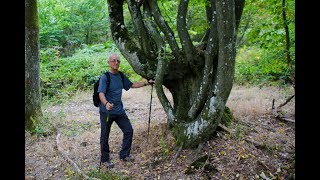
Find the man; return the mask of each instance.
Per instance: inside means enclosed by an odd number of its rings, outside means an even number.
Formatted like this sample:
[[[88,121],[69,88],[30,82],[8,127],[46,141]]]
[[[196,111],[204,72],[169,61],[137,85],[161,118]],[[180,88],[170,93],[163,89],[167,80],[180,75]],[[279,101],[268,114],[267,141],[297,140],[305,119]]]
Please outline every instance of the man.
[[[134,161],[130,153],[131,148],[132,144],[133,134],[133,129],[129,119],[123,107],[122,98],[122,89],[128,90],[131,88],[137,88],[145,86],[155,82],[151,80],[148,82],[132,82],[124,75],[122,84],[122,78],[118,70],[120,63],[120,56],[117,54],[111,54],[108,59],[109,68],[110,80],[109,88],[107,90],[107,85],[108,81],[107,77],[104,73],[100,79],[98,88],[99,96],[101,102],[99,106],[100,120],[101,133],[100,137],[101,155],[101,163],[110,168],[114,167],[114,164],[110,160],[109,151],[109,139],[110,129],[113,122],[115,122],[123,132],[123,137],[121,149],[119,155],[120,160],[125,161]]]

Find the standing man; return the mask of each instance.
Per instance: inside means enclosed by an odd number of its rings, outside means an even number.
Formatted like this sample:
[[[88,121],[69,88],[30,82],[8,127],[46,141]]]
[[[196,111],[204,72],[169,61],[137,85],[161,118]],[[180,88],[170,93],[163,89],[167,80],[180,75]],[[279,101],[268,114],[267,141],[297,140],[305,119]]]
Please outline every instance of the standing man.
[[[108,79],[106,75],[104,74],[101,76],[98,89],[100,101],[101,102],[99,106],[100,120],[101,133],[100,137],[101,155],[101,161],[105,166],[111,168],[115,166],[110,160],[109,151],[109,139],[110,129],[113,122],[115,122],[122,131],[123,133],[123,138],[121,148],[119,155],[120,160],[127,161],[132,161],[134,160],[130,154],[132,144],[133,136],[133,129],[129,119],[123,107],[122,98],[122,89],[128,90],[131,88],[137,88],[145,86],[155,82],[151,80],[148,82],[132,82],[124,75],[122,84],[122,78],[118,70],[120,63],[120,56],[117,54],[111,54],[108,59],[109,68],[110,80],[109,87],[107,90]]]

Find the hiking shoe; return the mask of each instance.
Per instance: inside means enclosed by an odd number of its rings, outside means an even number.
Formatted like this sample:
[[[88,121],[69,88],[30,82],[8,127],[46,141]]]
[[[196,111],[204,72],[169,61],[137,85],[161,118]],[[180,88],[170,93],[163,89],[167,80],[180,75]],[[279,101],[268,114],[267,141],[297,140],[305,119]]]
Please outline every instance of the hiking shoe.
[[[102,163],[105,167],[109,168],[113,168],[114,167],[114,163],[111,162],[111,161],[107,161]]]
[[[134,162],[134,158],[130,155],[126,157],[121,159],[122,161],[133,162]]]

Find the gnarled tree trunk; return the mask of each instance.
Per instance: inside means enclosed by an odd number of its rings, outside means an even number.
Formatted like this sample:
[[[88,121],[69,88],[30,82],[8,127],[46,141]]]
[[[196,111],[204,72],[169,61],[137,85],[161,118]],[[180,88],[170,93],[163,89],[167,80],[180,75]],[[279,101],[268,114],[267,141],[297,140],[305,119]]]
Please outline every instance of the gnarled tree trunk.
[[[215,131],[222,118],[226,103],[233,85],[236,52],[235,51],[236,35],[242,12],[244,5],[244,0],[208,0],[204,8],[207,14],[206,18],[209,26],[206,32],[202,32],[203,36],[202,42],[198,45],[194,45],[193,41],[188,32],[187,25],[188,10],[189,0],[180,0],[177,10],[177,29],[173,31],[162,15],[156,0],[141,1],[129,0],[126,1],[131,15],[135,34],[131,35],[128,30],[125,23],[123,14],[124,0],[108,0],[109,13],[111,30],[114,41],[123,55],[128,61],[136,73],[147,79],[152,78],[156,80],[155,86],[157,94],[168,118],[167,122],[175,137],[178,144],[183,144],[184,147],[192,147],[208,140]],[[173,104],[170,103],[163,90],[163,86],[169,89],[173,98]],[[177,31],[177,36],[173,33]]]

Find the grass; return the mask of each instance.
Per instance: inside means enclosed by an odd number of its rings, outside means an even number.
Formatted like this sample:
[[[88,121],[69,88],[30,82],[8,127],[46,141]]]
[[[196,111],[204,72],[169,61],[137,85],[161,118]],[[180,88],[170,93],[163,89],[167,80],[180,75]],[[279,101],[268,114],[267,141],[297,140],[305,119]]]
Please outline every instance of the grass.
[[[65,104],[58,106],[48,106],[44,108],[45,112],[51,112],[47,114],[49,122],[55,124],[59,124],[62,131],[60,145],[68,154],[81,168],[86,175],[102,179],[132,179],[131,175],[137,175],[137,171],[145,172],[145,168],[152,166],[162,168],[164,174],[168,169],[166,163],[170,162],[175,154],[174,147],[174,139],[165,130],[166,124],[156,125],[160,120],[151,121],[150,136],[148,143],[146,140],[146,134],[148,111],[149,96],[146,98],[142,87],[134,91],[137,96],[133,97],[131,92],[124,93],[125,103],[136,102],[133,104],[128,104],[128,108],[135,111],[129,112],[131,119],[135,124],[135,134],[133,148],[133,154],[141,157],[139,168],[129,166],[121,167],[132,171],[124,173],[116,171],[120,173],[114,173],[110,171],[102,171],[99,173],[96,166],[99,161],[99,118],[96,109],[90,101],[91,91],[79,91]],[[241,163],[255,167],[251,157],[247,156],[250,151],[241,151],[244,147],[250,149],[246,142],[242,140],[244,136],[250,135],[254,139],[260,142],[265,142],[266,148],[261,151],[254,151],[256,157],[265,158],[270,163],[280,158],[273,157],[286,149],[291,140],[285,139],[279,139],[278,137],[286,137],[281,129],[287,129],[287,124],[276,123],[270,124],[274,128],[274,133],[255,131],[250,131],[248,127],[233,122],[231,128],[237,130],[238,134],[238,138],[224,138],[223,132],[221,137],[214,140],[217,144],[213,145],[210,151],[214,159],[221,158],[221,162],[219,161],[215,162],[214,166],[224,165],[223,160],[228,160],[231,164],[236,158],[240,157]],[[234,86],[228,102],[228,106],[236,118],[235,121],[249,121],[257,126],[264,122],[256,118],[269,113],[272,98],[276,98],[278,104],[292,93],[291,88],[285,89],[273,87],[266,87],[262,88],[254,87],[250,87]],[[50,174],[50,165],[58,165],[61,174],[65,175],[65,179],[75,179],[79,178],[74,169],[61,158],[57,158],[57,153],[54,148],[55,140],[54,136],[43,138],[38,138],[30,143],[30,140],[26,140],[28,151],[26,151],[26,157],[30,160],[36,155],[38,159],[45,158],[40,162],[42,167]],[[118,127],[114,123],[110,135],[110,145],[114,158],[117,158],[117,154],[121,138],[121,132]],[[292,170],[294,161],[294,151],[287,164],[280,162],[288,168],[282,170],[281,175]],[[183,151],[179,157],[178,162],[190,157],[189,151]],[[294,98],[286,108],[288,112],[294,113]],[[159,118],[160,113],[158,106],[152,109],[157,111],[152,112],[153,118]],[[231,173],[232,166],[228,166],[223,172],[227,177]],[[158,99],[154,99],[154,105],[159,104]],[[242,167],[245,171],[240,174],[251,172]],[[218,171],[216,176],[223,177]],[[253,111],[246,110],[245,105]],[[27,170],[27,174],[35,173]],[[26,168],[31,168],[28,162]],[[260,174],[259,168],[255,173]],[[285,140],[287,144],[280,144]],[[82,146],[84,141],[87,146]],[[137,103],[144,106],[136,106]],[[44,170],[40,174],[45,174]]]
[[[233,112],[235,119],[239,119],[241,117],[247,117],[249,118],[253,116],[259,115],[263,115],[267,113],[271,112],[272,104],[272,100],[275,99],[276,106],[284,102],[285,102],[286,98],[294,94],[294,89],[290,86],[282,87],[278,87],[270,86],[265,88],[261,88],[253,86],[248,88],[243,88],[242,86],[234,85],[232,94],[230,94],[229,98],[226,105],[231,109],[233,109]],[[293,98],[288,105],[283,107],[284,113],[293,113],[294,115],[295,110],[294,106],[295,102],[295,98]]]
[[[39,124],[36,132],[39,137],[43,137],[47,134],[52,134],[53,131],[50,124],[61,125],[64,141],[73,144],[64,145],[64,148],[68,150],[70,154],[77,154],[76,158],[83,159],[89,157],[93,160],[97,160],[92,155],[97,154],[99,148],[95,146],[90,148],[96,150],[97,152],[85,151],[78,147],[80,143],[84,141],[91,145],[97,145],[97,132],[92,132],[91,129],[96,129],[100,122],[94,118],[92,113],[96,111],[90,99],[91,95],[92,84],[99,74],[107,69],[106,62],[106,55],[111,52],[107,49],[102,50],[96,47],[89,51],[90,47],[86,47],[81,51],[79,51],[72,57],[60,59],[47,59],[46,64],[42,63],[42,92],[49,93],[43,96],[43,106],[45,117],[43,122]],[[252,121],[254,117],[258,117],[270,113],[273,98],[276,100],[276,106],[283,102],[289,97],[295,93],[291,86],[251,86],[249,82],[243,86],[236,83],[233,87],[232,91],[226,105],[231,109],[236,121],[240,119]],[[160,147],[149,154],[145,155],[152,157],[155,153],[159,153],[163,156],[169,157],[171,144],[161,129],[154,129],[153,133],[157,134],[155,139],[150,140],[149,144],[143,144],[142,137],[138,140],[141,146],[152,147]],[[96,168],[91,168],[86,171],[89,176],[104,179],[131,179],[124,174],[113,174],[109,172],[99,173]],[[126,60],[122,57],[121,70],[127,73],[132,81],[138,81],[141,77],[135,74]],[[295,99],[292,99],[289,104],[283,107],[283,113],[295,114]],[[239,125],[235,127],[238,139],[251,132],[246,127]],[[48,149],[51,154],[54,150],[48,148],[49,144],[44,143],[37,146],[39,154],[47,155],[51,158],[46,151]],[[115,141],[120,141],[117,136],[119,129],[113,126],[117,132],[110,134],[111,143],[115,144]],[[74,173],[70,168],[65,174],[68,179],[72,179],[76,177]],[[80,106],[86,117],[82,117],[77,114],[72,114],[78,111]],[[270,145],[268,149],[272,151],[276,151],[278,147]],[[70,118],[71,114],[78,118]],[[145,97],[148,102],[150,97]],[[250,66],[247,62],[245,65]]]

